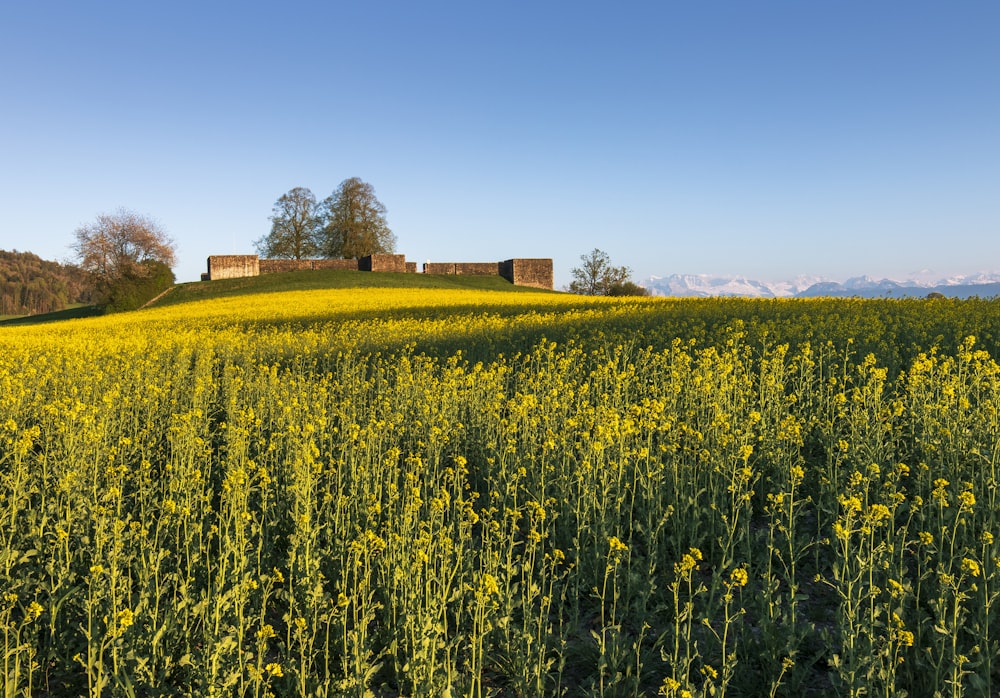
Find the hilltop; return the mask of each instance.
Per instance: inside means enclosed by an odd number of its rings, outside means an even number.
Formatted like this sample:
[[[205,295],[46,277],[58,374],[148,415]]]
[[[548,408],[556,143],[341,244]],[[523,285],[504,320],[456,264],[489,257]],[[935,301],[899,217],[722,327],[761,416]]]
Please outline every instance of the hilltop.
[[[474,290],[537,294],[552,294],[558,292],[514,285],[502,277],[399,273],[377,273],[336,270],[310,270],[275,273],[252,277],[183,283],[175,286],[148,304],[147,307],[159,307],[174,306],[190,302],[267,293],[335,289],[358,289],[362,292],[367,289],[390,288]],[[36,324],[97,315],[100,311],[92,306],[65,309],[23,317],[0,320],[0,326],[9,325]]]
[[[168,293],[151,305],[156,306],[172,305],[192,301],[254,294],[339,288],[345,289],[398,288],[459,289],[536,293],[554,293],[536,288],[515,285],[500,276],[472,276],[381,272],[377,273],[337,270],[303,270],[268,274],[252,277],[193,282],[177,285]]]

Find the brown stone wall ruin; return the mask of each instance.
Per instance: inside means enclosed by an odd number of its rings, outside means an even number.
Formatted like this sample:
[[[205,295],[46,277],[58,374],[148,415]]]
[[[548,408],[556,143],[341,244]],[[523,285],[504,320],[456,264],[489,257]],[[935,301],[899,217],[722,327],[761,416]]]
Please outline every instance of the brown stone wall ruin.
[[[500,275],[509,280],[515,285],[532,287],[551,290],[554,288],[553,260],[544,258],[507,260],[499,264],[500,270]]]
[[[302,270],[318,270],[322,269],[345,270],[358,270],[358,260],[350,259],[264,259],[259,261],[260,273],[277,273]]]
[[[217,255],[208,257],[207,263],[208,269],[207,275],[210,280],[249,277],[256,276],[260,273],[258,255]]]
[[[484,275],[495,276],[499,274],[499,266],[497,262],[487,263],[465,263],[455,263],[455,274],[460,275]]]
[[[398,272],[402,273],[406,272],[406,266],[405,255],[397,254],[375,254],[360,258],[358,261],[358,269],[362,271],[389,272]]]
[[[438,263],[428,262],[423,264],[423,273],[428,274],[435,274],[452,275],[456,274],[456,267],[455,263]]]
[[[307,270],[339,270],[414,273],[418,270],[416,262],[407,262],[402,254],[377,254],[358,259],[309,259],[301,260],[279,259],[259,259],[257,255],[218,255],[208,257],[208,273],[202,275],[202,280],[210,280],[256,276],[260,274]],[[517,285],[548,289],[553,289],[553,264],[551,259],[512,259],[501,262],[425,263],[422,272],[430,274],[494,276],[498,275]]]

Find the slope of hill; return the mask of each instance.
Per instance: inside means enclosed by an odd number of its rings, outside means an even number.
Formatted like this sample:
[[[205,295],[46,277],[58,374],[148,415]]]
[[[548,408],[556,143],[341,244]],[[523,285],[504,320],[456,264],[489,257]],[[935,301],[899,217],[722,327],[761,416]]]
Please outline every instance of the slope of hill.
[[[329,270],[305,270],[231,279],[193,282],[179,285],[161,299],[152,304],[158,307],[198,300],[263,293],[338,288],[426,288],[492,290],[531,293],[554,293],[549,291],[523,286],[517,286],[498,276],[474,276]]]
[[[62,310],[71,305],[90,302],[92,289],[85,273],[77,267],[44,260],[31,253],[0,250],[0,316],[32,315]]]

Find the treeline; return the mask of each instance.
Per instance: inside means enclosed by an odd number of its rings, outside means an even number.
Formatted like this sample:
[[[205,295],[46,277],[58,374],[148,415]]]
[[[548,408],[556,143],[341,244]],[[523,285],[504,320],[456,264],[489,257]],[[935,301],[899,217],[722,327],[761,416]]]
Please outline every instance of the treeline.
[[[75,303],[91,303],[93,298],[93,287],[89,276],[77,267],[44,260],[32,253],[0,250],[0,315],[27,315],[57,311]]]

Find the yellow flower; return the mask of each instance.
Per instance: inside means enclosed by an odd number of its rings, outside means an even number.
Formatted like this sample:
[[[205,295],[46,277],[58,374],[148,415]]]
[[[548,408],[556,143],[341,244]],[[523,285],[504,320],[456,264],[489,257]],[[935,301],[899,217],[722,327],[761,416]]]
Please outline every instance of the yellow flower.
[[[840,494],[839,501],[848,514],[862,511],[862,504],[859,498],[855,495],[848,497]]]
[[[480,589],[482,594],[486,597],[494,596],[500,594],[500,590],[496,578],[492,575],[487,573],[482,575],[480,582]]]
[[[873,522],[878,523],[885,521],[891,517],[891,514],[887,506],[883,504],[873,504],[870,508],[869,515]]]
[[[37,601],[33,601],[26,609],[26,618],[27,622],[32,622],[40,616],[44,609]]]
[[[969,558],[963,558],[961,565],[961,568],[963,572],[968,574],[973,577],[977,577],[980,576],[981,570],[978,562]]]
[[[684,576],[699,568],[698,567],[698,562],[701,558],[701,552],[692,547],[691,553],[684,554],[680,562],[674,564],[675,575]],[[697,553],[697,557],[692,553]]]
[[[628,550],[628,546],[623,543],[619,538],[613,536],[609,538],[609,546],[610,552],[614,553],[619,552],[624,552]]]
[[[680,687],[680,683],[671,677],[668,677],[664,679],[658,693],[661,696],[668,696],[674,692]]]
[[[134,624],[134,615],[131,609],[126,608],[120,611],[117,616],[118,625],[120,630],[124,630]]]
[[[748,572],[743,568],[736,568],[731,571],[729,584],[733,587],[744,587],[748,582]]]
[[[922,545],[929,546],[934,543],[934,538],[932,534],[926,531],[919,531],[918,536],[919,540]]]

